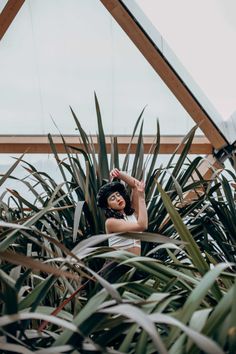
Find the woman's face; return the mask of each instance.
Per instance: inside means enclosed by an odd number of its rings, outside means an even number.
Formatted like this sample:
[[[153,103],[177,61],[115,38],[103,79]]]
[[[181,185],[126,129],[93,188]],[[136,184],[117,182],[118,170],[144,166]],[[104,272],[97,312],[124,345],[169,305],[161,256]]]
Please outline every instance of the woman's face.
[[[113,193],[108,197],[107,202],[109,208],[119,211],[123,211],[126,205],[126,203],[124,199],[121,194],[118,191]]]

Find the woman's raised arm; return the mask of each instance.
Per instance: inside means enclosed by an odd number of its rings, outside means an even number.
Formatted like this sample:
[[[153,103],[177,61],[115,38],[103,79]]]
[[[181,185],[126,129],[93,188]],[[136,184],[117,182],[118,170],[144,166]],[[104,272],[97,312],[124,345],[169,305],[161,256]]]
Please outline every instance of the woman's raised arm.
[[[138,198],[138,203],[139,213],[137,219],[137,223],[126,221],[122,219],[120,219],[110,218],[106,220],[106,228],[108,233],[121,232],[138,231],[138,232],[147,230],[148,224],[148,219],[146,206],[145,201],[145,193],[144,195],[145,186],[144,182],[140,181],[142,182],[137,181],[134,188],[136,191]]]
[[[110,173],[111,178],[118,178],[123,181],[129,186],[132,188],[131,200],[131,204],[134,209],[137,216],[139,215],[139,204],[137,191],[135,187],[136,183],[139,182],[136,178],[133,177],[128,175],[124,172],[120,171],[119,169],[115,168]]]

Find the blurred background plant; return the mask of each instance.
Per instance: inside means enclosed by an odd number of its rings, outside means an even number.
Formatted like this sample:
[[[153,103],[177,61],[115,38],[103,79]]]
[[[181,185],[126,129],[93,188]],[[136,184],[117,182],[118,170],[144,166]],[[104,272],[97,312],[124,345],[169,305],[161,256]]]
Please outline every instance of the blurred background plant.
[[[83,129],[75,114],[71,108],[78,132],[78,137],[83,143],[83,149],[67,145],[62,135],[67,158],[61,159],[56,150],[52,136],[48,136],[50,144],[63,180],[59,185],[45,172],[37,170],[21,156],[1,179],[0,186],[8,179],[19,180],[14,174],[15,169],[20,163],[28,173],[28,177],[20,180],[28,189],[27,195],[21,195],[17,190],[9,189],[0,197],[0,259],[0,300],[1,318],[0,348],[2,352],[47,353],[53,352],[84,353],[210,353],[236,353],[236,332],[235,241],[236,229],[235,186],[236,177],[233,171],[213,171],[211,180],[204,180],[197,168],[204,158],[199,156],[190,161],[188,154],[196,129],[191,130],[165,166],[158,165],[160,141],[160,131],[158,121],[155,140],[149,154],[145,155],[143,145],[143,110],[137,120],[126,155],[120,154],[117,138],[111,136],[111,153],[108,155],[98,100],[95,94],[98,129],[98,154],[90,137]],[[142,257],[137,257],[125,251],[115,251],[107,246],[108,235],[104,235],[104,216],[96,206],[96,194],[101,185],[109,180],[109,171],[115,167],[127,172],[139,179],[144,178],[146,182],[146,197],[149,219],[148,232],[122,236],[142,239]],[[135,155],[131,154],[131,144],[135,135],[139,135]]]

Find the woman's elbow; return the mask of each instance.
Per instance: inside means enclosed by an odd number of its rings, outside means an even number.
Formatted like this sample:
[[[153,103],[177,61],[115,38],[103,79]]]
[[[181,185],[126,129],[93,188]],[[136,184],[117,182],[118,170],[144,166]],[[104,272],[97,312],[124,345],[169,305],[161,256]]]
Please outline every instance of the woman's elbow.
[[[147,230],[148,226],[146,223],[144,224],[139,224],[138,229],[139,232],[143,232]]]
[[[148,228],[148,224],[146,224],[143,226],[143,230],[141,231],[146,231]]]

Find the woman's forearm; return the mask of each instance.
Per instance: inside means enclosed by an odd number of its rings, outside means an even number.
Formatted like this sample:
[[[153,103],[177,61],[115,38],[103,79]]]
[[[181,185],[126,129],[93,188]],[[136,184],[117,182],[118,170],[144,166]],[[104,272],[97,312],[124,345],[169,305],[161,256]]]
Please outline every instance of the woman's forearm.
[[[144,231],[148,226],[148,219],[146,206],[145,199],[145,185],[144,181],[139,181],[135,178],[126,174],[125,172],[120,171],[116,168],[112,170],[110,174],[112,178],[118,178],[124,182],[132,188],[131,200],[131,204],[132,208],[134,208],[137,218],[137,222],[139,229],[139,231]]]
[[[139,207],[138,219],[137,221],[140,226],[142,229],[142,231],[146,230],[148,227],[148,218],[146,205],[145,200],[145,196],[143,195],[139,195],[138,200],[138,209]]]
[[[135,186],[135,182],[139,181],[133,177],[128,175],[124,172],[120,171],[120,173],[119,178],[132,188],[136,187]]]

